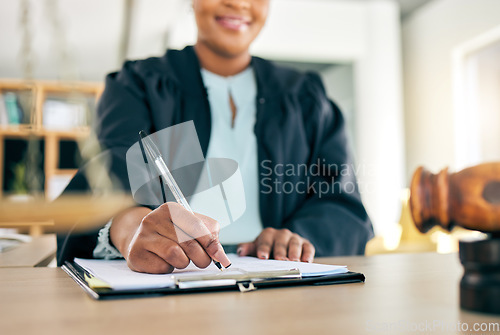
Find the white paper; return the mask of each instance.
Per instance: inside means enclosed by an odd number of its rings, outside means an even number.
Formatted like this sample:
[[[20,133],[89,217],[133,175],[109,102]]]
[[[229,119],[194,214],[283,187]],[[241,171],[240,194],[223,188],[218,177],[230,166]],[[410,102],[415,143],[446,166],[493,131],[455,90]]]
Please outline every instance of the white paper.
[[[138,273],[129,269],[125,260],[109,260],[85,259],[75,258],[75,262],[94,276],[109,284],[114,289],[118,290],[141,289],[148,289],[170,287],[175,287],[175,279],[187,276],[217,274],[221,273],[213,263],[205,269],[199,269],[192,263],[184,269],[176,269],[172,274],[160,274],[162,275]],[[223,274],[240,274],[243,272],[258,272],[288,270],[299,269],[303,278],[325,275],[346,273],[348,270],[346,266],[328,265],[323,264],[270,260],[262,260],[252,257],[240,257],[234,254],[229,254],[228,256],[232,263],[231,267],[225,270]]]

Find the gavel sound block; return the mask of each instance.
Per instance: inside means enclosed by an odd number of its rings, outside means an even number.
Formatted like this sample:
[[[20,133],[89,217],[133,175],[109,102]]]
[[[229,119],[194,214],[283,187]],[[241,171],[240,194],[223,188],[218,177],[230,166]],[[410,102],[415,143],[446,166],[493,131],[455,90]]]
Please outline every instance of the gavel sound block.
[[[449,230],[456,226],[488,233],[488,238],[480,240],[459,242],[459,255],[465,270],[460,285],[460,303],[463,308],[481,312],[500,314],[500,163],[487,163],[468,168],[456,173],[450,173],[445,168],[437,174],[432,174],[421,166],[414,173],[410,188],[410,207],[416,227],[423,233],[437,225]]]

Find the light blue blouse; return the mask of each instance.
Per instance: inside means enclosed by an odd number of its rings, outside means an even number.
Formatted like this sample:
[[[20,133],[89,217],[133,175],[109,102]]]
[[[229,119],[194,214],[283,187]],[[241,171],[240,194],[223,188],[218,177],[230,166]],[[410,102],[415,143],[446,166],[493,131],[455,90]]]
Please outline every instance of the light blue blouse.
[[[257,86],[254,70],[250,67],[235,76],[227,77],[220,76],[203,69],[201,70],[202,78],[207,91],[211,114],[211,134],[206,158],[228,158],[234,160],[238,163],[243,182],[246,204],[246,209],[242,216],[229,225],[222,228],[219,235],[220,240],[222,244],[234,244],[253,241],[259,235],[263,228],[259,210],[259,183],[257,153],[257,141],[254,131],[256,119],[256,106]],[[208,212],[202,208],[204,204],[198,201],[195,194],[189,201],[193,210],[201,213]],[[232,113],[230,103],[230,95],[236,107],[236,115],[233,127],[232,122]],[[216,220],[218,215],[212,214]]]

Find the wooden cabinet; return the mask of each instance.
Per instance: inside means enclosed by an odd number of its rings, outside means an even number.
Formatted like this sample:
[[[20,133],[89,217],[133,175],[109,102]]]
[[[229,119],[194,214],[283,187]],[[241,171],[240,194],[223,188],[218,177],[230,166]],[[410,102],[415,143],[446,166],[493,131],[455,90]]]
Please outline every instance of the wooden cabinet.
[[[0,80],[0,94],[13,93],[23,97],[24,101],[18,103],[24,113],[19,124],[0,124],[0,197],[5,196],[6,185],[10,182],[5,170],[10,168],[9,155],[9,149],[12,154],[15,149],[10,149],[7,142],[14,140],[30,142],[29,141],[39,142],[41,155],[40,168],[44,181],[43,189],[47,197],[50,191],[49,185],[53,178],[61,175],[68,176],[74,175],[76,167],[60,167],[61,151],[61,143],[66,141],[75,142],[86,139],[90,133],[90,125],[95,114],[95,107],[104,87],[101,83],[41,81]],[[52,115],[52,121],[48,120],[46,113],[48,109],[46,103],[50,100],[56,101],[61,104],[68,103],[89,102],[84,123],[67,125],[61,124],[52,125],[48,122],[57,122],[61,119],[60,108],[57,115]]]

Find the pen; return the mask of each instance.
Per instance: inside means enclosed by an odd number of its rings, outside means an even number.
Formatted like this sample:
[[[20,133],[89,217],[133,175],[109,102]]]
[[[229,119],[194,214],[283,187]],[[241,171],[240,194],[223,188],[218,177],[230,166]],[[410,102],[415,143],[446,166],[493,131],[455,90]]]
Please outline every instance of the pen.
[[[147,133],[143,129],[139,133],[144,150],[146,154],[150,159],[155,167],[157,171],[166,183],[173,194],[177,202],[181,205],[192,214],[195,215],[190,206],[169,170],[159,150],[152,140],[148,137]],[[218,261],[212,260],[218,269],[222,271],[223,269],[222,265]]]

